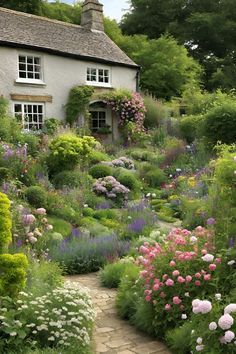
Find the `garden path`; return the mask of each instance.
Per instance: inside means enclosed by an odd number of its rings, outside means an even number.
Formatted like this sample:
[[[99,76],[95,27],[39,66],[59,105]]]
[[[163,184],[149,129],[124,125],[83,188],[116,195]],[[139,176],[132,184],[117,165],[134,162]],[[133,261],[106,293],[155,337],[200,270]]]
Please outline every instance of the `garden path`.
[[[94,337],[94,353],[99,354],[170,354],[167,348],[162,343],[151,338],[136,329],[126,321],[119,318],[115,306],[115,302],[116,290],[112,289],[103,288],[100,284],[98,273],[91,273],[93,274],[67,277],[67,280],[74,282],[78,282],[89,289],[94,306],[97,312],[97,316],[95,324]]]

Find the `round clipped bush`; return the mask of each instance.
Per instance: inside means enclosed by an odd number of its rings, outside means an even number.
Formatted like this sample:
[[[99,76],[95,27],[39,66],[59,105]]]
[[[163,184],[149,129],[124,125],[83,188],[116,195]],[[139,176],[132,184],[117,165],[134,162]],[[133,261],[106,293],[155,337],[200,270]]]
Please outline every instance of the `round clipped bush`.
[[[161,169],[157,168],[153,168],[153,169],[147,172],[144,178],[146,183],[150,186],[149,187],[155,188],[159,187],[168,180],[165,174]]]
[[[76,188],[79,187],[81,183],[80,176],[77,171],[62,171],[55,175],[53,179],[54,186],[58,189],[62,189],[64,187]]]
[[[92,165],[97,164],[103,161],[108,161],[110,159],[108,155],[105,153],[101,151],[93,149],[89,157],[89,163]]]
[[[200,125],[203,118],[203,116],[187,116],[181,118],[179,123],[180,131],[180,132],[182,136],[188,143],[191,143],[197,138],[199,126],[199,123]]]
[[[120,171],[119,172],[117,175],[117,180],[123,185],[130,189],[130,190],[135,191],[139,189],[140,184],[136,177],[134,173],[127,171],[122,171],[124,170]]]
[[[212,109],[204,116],[203,129],[203,134],[208,140],[210,142],[215,145],[219,141],[223,143],[230,144],[236,142],[236,104],[231,102],[226,102],[220,106],[217,106]]]
[[[32,186],[28,188],[25,193],[25,196],[30,205],[31,205],[36,208],[45,207],[47,202],[47,194],[45,190],[42,187],[38,186]]]
[[[101,164],[98,164],[90,168],[89,173],[92,177],[96,179],[106,177],[112,175],[112,168],[109,166]]]

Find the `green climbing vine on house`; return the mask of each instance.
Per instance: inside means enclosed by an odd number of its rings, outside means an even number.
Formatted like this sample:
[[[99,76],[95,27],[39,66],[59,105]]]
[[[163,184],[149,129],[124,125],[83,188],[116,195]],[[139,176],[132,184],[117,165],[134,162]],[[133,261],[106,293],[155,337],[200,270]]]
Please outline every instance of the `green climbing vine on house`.
[[[82,114],[86,116],[88,115],[88,106],[89,104],[94,91],[93,87],[85,86],[76,86],[71,89],[66,107],[66,122],[72,126],[76,123],[80,114]]]

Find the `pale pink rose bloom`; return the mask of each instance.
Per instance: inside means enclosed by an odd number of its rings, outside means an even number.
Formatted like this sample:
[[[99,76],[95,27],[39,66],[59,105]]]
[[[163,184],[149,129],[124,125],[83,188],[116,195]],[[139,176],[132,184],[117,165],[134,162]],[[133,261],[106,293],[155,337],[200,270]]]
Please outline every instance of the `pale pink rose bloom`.
[[[232,316],[228,314],[224,314],[226,315],[221,316],[218,322],[219,327],[224,330],[226,330],[230,329],[234,322],[234,320]]]

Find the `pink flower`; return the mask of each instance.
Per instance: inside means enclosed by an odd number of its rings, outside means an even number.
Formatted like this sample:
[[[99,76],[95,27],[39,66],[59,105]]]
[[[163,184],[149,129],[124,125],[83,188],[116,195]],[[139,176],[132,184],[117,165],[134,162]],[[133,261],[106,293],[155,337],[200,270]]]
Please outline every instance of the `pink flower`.
[[[182,301],[178,296],[174,296],[176,297],[173,297],[173,302],[175,305],[179,305],[183,302]]]
[[[46,209],[42,208],[38,208],[37,210],[36,208],[36,214],[41,215],[46,215]]]
[[[221,264],[222,260],[221,258],[216,258],[215,261],[216,264]]]
[[[205,276],[204,274],[204,280],[207,281],[211,280],[211,275],[210,274],[206,274]]]
[[[225,336],[223,337],[225,337],[225,341],[228,343],[232,342],[232,341],[235,337],[235,336],[234,332],[228,330],[228,331],[225,332]]]
[[[165,283],[167,287],[168,286],[173,286],[174,285],[174,281],[173,280],[169,278],[170,279],[167,279]]]
[[[172,260],[172,262],[171,260],[169,264],[172,268],[173,267],[176,265],[176,262]]]
[[[167,311],[171,310],[171,305],[170,304],[166,304],[165,307],[166,312]]]
[[[154,283],[153,289],[154,291],[158,291],[160,286],[159,285],[157,282],[155,285]]]
[[[178,270],[174,270],[172,273],[172,275],[176,277],[180,275],[178,274],[180,274]]]
[[[211,311],[212,309],[212,305],[210,301],[206,300],[200,301],[202,300],[197,299],[193,301],[192,304],[193,309],[192,310],[195,314],[200,313],[205,314]]]
[[[198,280],[196,281],[195,282],[196,287],[197,286],[201,286],[201,282]]]
[[[28,214],[23,216],[23,221],[24,223],[29,225],[33,224],[36,220],[35,216],[31,214]]]
[[[200,273],[196,273],[195,276],[196,279],[200,279],[201,278],[201,274]]]
[[[223,314],[225,315],[221,316],[218,322],[219,327],[224,330],[230,329],[234,322],[234,320],[232,316],[228,314]]]
[[[215,264],[211,264],[210,263],[209,268],[211,271],[215,271],[216,267],[216,265]]]
[[[188,275],[186,277],[186,282],[191,282],[192,280],[192,276]]]
[[[165,298],[166,296],[167,295],[163,292],[161,292],[160,295],[161,298]]]
[[[198,299],[196,299],[192,301],[192,307],[195,308],[199,306],[200,302],[200,300]]]
[[[151,296],[149,295],[148,294],[145,298],[146,302],[150,302],[151,300]]]
[[[207,254],[207,250],[203,249],[201,252],[203,256]]]
[[[140,276],[142,277],[146,277],[148,275],[148,271],[146,270],[142,270],[144,271],[140,271]]]
[[[184,283],[185,281],[185,280],[182,276],[178,276],[177,281],[180,283]]]
[[[225,314],[235,313],[236,311],[236,304],[232,304],[234,303],[230,304],[229,305],[225,307],[224,311],[224,315]]]

